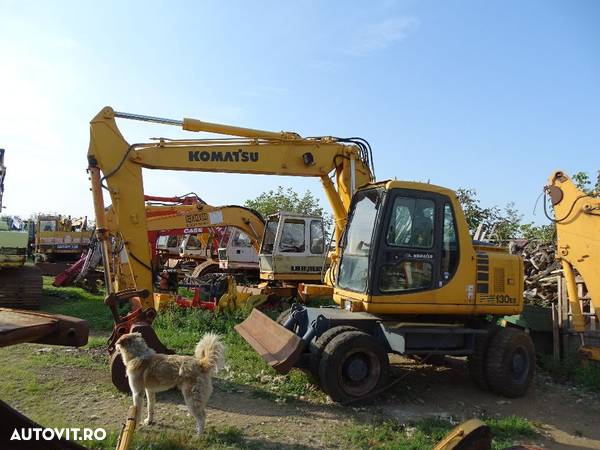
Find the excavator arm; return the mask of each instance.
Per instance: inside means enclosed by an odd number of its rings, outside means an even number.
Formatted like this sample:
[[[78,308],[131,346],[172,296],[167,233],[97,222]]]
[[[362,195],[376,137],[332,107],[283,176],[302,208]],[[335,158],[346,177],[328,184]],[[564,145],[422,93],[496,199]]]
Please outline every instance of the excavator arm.
[[[203,122],[195,119],[171,120],[115,112],[111,107],[105,107],[91,122],[88,158],[99,239],[103,246],[103,260],[109,261],[108,248],[109,232],[106,221],[102,187],[108,188],[123,244],[138,289],[152,293],[152,275],[146,262],[150,260],[147,238],[148,224],[145,210],[142,168],[169,170],[302,176],[320,178],[333,211],[336,239],[340,238],[352,196],[357,188],[374,180],[369,145],[359,138],[342,139],[331,137],[305,138],[290,132],[271,132]],[[177,126],[187,131],[217,133],[237,138],[173,140],[160,137],[155,143],[130,144],[124,139],[117,126],[115,118],[138,120]],[[142,303],[142,307],[151,307],[151,295]],[[115,292],[114,287],[108,285],[109,293]]]
[[[557,257],[562,263],[572,315],[572,323],[576,332],[584,332],[584,321],[578,298],[574,270],[578,271],[585,283],[592,303],[596,311],[600,311],[600,197],[589,195],[579,190],[569,177],[560,171],[552,173],[545,190],[550,198],[553,205],[555,218],[548,217],[556,224],[557,238]]]

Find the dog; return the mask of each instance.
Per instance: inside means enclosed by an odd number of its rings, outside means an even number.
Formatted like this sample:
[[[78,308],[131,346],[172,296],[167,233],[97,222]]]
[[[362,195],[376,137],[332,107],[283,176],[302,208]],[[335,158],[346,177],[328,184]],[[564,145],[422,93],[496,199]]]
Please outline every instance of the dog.
[[[147,417],[143,424],[148,425],[154,423],[155,393],[167,390],[176,386],[182,393],[186,405],[190,413],[196,420],[196,429],[199,435],[203,433],[205,421],[205,408],[212,393],[212,377],[224,366],[224,359],[225,347],[218,335],[213,333],[206,333],[196,345],[194,356],[172,355],[158,354],[147,345],[140,333],[132,333],[121,336],[115,345],[121,355],[126,368],[126,372],[133,397],[133,403],[137,411],[136,423],[140,423],[144,390],[146,395],[147,405]]]

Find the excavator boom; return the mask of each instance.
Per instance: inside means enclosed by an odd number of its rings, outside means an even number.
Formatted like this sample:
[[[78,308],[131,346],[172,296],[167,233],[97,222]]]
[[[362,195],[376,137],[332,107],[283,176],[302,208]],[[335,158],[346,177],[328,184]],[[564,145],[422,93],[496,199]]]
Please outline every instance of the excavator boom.
[[[557,238],[557,258],[561,261],[566,281],[569,300],[573,316],[572,321],[575,331],[584,332],[584,320],[578,299],[574,270],[578,271],[585,283],[592,303],[596,311],[600,311],[600,197],[589,195],[581,191],[563,171],[557,171],[552,174],[545,189],[552,202],[555,214],[555,218],[549,218],[556,224]]]

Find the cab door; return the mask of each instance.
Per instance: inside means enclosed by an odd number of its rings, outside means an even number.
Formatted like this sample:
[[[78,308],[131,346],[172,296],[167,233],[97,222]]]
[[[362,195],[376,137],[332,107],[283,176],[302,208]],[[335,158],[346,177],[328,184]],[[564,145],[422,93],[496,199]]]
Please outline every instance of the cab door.
[[[372,275],[372,294],[377,295],[394,295],[420,292],[441,288],[451,279],[456,267],[458,253],[453,212],[447,197],[431,192],[403,189],[393,189],[386,200],[386,209],[383,219],[383,226],[378,237],[376,263]]]

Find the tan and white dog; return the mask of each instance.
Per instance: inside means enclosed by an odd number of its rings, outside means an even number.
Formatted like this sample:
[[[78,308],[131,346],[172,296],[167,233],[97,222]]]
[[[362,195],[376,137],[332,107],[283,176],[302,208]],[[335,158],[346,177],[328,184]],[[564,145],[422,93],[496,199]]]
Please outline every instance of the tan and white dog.
[[[205,408],[212,393],[212,376],[223,367],[225,348],[218,335],[211,333],[205,334],[196,346],[194,356],[173,355],[157,354],[153,349],[149,348],[140,333],[130,333],[120,337],[116,344],[125,365],[129,383],[133,396],[133,402],[137,410],[136,423],[140,423],[144,390],[146,395],[148,415],[143,424],[150,424],[154,422],[155,393],[167,390],[176,386],[182,393],[189,412],[196,419],[197,425],[196,429],[199,434],[203,433],[205,420]]]

